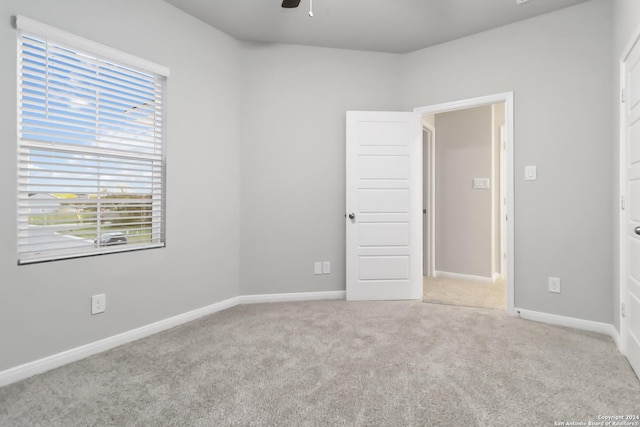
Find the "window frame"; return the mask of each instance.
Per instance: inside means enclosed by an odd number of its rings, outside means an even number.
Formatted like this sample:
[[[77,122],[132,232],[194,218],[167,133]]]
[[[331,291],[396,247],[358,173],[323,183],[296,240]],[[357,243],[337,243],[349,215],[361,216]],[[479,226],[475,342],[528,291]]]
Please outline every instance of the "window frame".
[[[17,264],[22,265],[108,254],[166,247],[166,214],[167,84],[170,73],[168,68],[76,35],[58,29],[23,16],[17,15],[16,19],[17,41],[17,176],[17,199],[16,219],[17,241]],[[93,246],[86,245],[75,249],[56,248],[38,251],[34,249],[29,250],[29,241],[32,237],[21,237],[21,225],[26,223],[29,227],[30,208],[21,208],[20,198],[25,195],[25,191],[20,189],[25,180],[29,180],[30,172],[20,172],[21,165],[33,166],[29,160],[25,161],[21,160],[21,153],[34,149],[39,143],[23,137],[22,109],[23,97],[22,66],[24,36],[63,47],[76,54],[85,55],[99,63],[108,63],[118,67],[149,76],[160,97],[154,96],[154,101],[150,109],[160,111],[160,119],[155,113],[149,128],[160,129],[159,143],[153,142],[154,149],[153,156],[143,153],[144,149],[136,146],[140,140],[134,139],[129,151],[123,150],[123,155],[141,164],[148,163],[147,168],[152,168],[148,180],[143,182],[150,186],[148,208],[141,207],[145,212],[149,212],[149,219],[139,219],[136,224],[140,227],[150,223],[149,233],[151,241],[132,244],[116,245],[104,245],[97,240],[102,239],[100,232],[101,214],[96,210],[96,233]],[[99,148],[100,140],[96,135],[95,146],[88,146],[84,150],[80,145],[72,150],[71,159],[75,155],[91,156],[99,163],[110,157],[104,157],[108,149]],[[64,151],[64,143],[50,142],[54,154]],[[95,168],[88,174],[95,174],[99,184],[100,168]],[[96,114],[106,107],[98,101],[95,106]],[[87,83],[87,79],[80,79],[77,85],[70,88],[75,89]],[[126,209],[134,209],[135,202],[128,202]],[[116,170],[126,176],[127,168]],[[48,98],[41,102],[46,106],[50,105]],[[44,79],[45,85],[50,81],[47,74]],[[69,126],[70,122],[63,122],[62,126]],[[96,209],[99,209],[100,202],[96,202]],[[21,246],[26,246],[28,250],[22,250]],[[48,51],[45,55],[48,64]],[[145,202],[138,202],[142,207]]]

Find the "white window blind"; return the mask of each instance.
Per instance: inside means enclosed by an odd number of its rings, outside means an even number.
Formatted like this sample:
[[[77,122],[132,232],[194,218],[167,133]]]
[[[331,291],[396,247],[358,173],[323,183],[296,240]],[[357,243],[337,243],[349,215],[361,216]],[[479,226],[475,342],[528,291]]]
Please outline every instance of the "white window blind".
[[[135,66],[117,61],[113,57],[134,58],[100,45],[18,16],[18,264],[165,246],[165,97],[166,76]],[[101,50],[112,54],[108,57],[100,55]]]

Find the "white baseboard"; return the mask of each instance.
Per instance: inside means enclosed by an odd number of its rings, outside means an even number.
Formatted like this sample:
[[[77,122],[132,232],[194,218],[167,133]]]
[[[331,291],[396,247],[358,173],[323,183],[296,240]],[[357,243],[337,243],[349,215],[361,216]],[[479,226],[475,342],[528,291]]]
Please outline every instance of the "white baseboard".
[[[487,277],[471,275],[456,273],[440,271],[435,271],[435,277],[447,278],[448,279],[468,281],[472,282],[485,283],[493,283],[494,281],[492,277]]]
[[[276,302],[302,301],[323,300],[341,300],[346,298],[346,291],[328,291],[326,292],[317,292],[295,293],[268,294],[260,295],[247,295],[239,296],[239,304],[269,303]]]
[[[600,333],[610,336],[614,341],[619,350],[620,348],[619,342],[620,341],[618,332],[612,324],[604,323],[569,317],[528,310],[525,309],[515,308],[516,315],[524,319],[529,320],[577,329]]]
[[[7,385],[90,356],[134,341],[220,311],[242,304],[322,300],[338,300],[345,299],[346,291],[330,291],[325,292],[290,293],[255,295],[246,295],[235,297],[172,317],[91,343],[2,371],[0,375],[0,387]],[[516,315],[524,319],[601,333],[612,337],[616,344],[620,349],[620,336],[614,326],[609,324],[515,308]]]
[[[234,306],[238,304],[238,296],[205,307],[194,310],[125,332],[78,347],[37,360],[0,372],[0,386],[4,386],[73,362],[113,348],[157,333]]]
[[[245,304],[273,302],[322,300],[345,299],[346,291],[335,291],[331,292],[316,292],[238,296],[156,322],[75,348],[14,367],[0,372],[0,387],[28,378],[116,347],[125,344],[132,342],[197,319],[235,306],[239,304]]]
[[[621,353],[626,356],[626,350],[623,348],[622,343],[621,336],[619,332],[615,327],[615,326],[611,325],[612,329],[612,332],[613,333],[609,334],[614,341],[616,345],[616,346]]]

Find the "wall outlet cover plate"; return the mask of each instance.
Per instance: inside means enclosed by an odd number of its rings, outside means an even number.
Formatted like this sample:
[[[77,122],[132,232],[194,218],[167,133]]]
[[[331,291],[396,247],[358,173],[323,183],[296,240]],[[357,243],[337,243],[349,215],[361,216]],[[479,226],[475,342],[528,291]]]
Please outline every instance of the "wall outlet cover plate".
[[[98,295],[93,295],[91,298],[91,313],[92,315],[102,313],[105,311],[106,307],[106,295],[104,294],[96,294]]]

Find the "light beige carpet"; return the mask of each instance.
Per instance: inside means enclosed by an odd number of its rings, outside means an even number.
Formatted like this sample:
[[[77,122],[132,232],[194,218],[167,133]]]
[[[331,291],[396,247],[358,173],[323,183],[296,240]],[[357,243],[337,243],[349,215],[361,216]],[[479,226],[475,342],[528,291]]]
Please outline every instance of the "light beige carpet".
[[[449,279],[445,278],[439,278],[423,277],[423,302],[471,307],[499,309],[504,310],[505,306],[505,284],[503,280],[499,280],[493,283],[480,283]]]
[[[224,311],[0,389],[0,426],[20,427],[129,426],[187,426],[191,427],[232,426],[439,426],[551,426],[570,421],[587,424],[601,416],[640,414],[640,382],[608,336],[568,329],[508,317],[502,311],[410,302],[365,302],[319,301],[309,302],[242,305]]]

